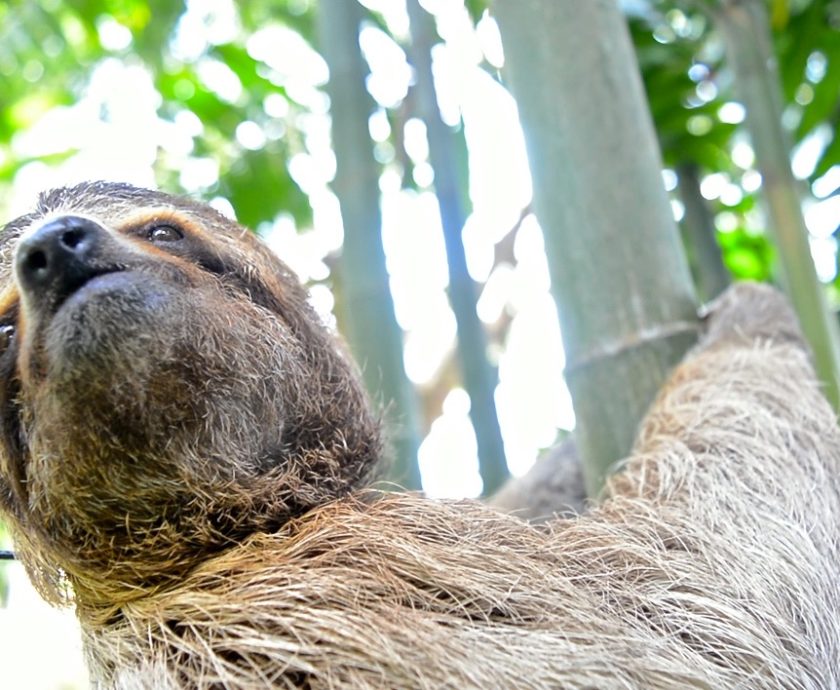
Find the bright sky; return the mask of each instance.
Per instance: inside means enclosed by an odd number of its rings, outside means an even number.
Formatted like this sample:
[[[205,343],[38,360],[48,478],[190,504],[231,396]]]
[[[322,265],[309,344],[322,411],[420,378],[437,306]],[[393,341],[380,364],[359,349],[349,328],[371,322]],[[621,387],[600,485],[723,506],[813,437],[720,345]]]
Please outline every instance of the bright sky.
[[[504,349],[497,354],[500,378],[496,401],[510,467],[514,475],[526,472],[540,449],[551,445],[560,429],[573,429],[574,415],[562,375],[564,357],[539,225],[532,215],[523,220],[514,245],[515,263],[493,267],[494,245],[513,227],[531,196],[531,184],[515,105],[509,94],[478,65],[482,58],[499,67],[503,59],[496,24],[486,16],[475,31],[460,1],[429,0],[423,4],[436,13],[443,44],[434,51],[435,73],[443,118],[454,125],[463,117],[470,158],[470,194],[474,208],[463,234],[470,271],[477,281],[486,282],[479,304],[479,317],[491,324],[505,311],[513,317]],[[17,155],[36,156],[74,148],[79,151],[58,168],[30,162],[14,179],[10,215],[28,210],[37,192],[51,186],[95,178],[122,180],[153,187],[153,162],[161,153],[176,162],[185,188],[197,190],[215,183],[219,173],[217,162],[193,156],[193,138],[201,133],[202,124],[188,112],[167,123],[155,113],[160,99],[145,69],[109,58],[96,66],[84,99],[74,106],[54,110],[12,142]],[[404,135],[420,192],[400,190],[397,171],[387,166],[381,180],[384,240],[398,320],[405,331],[405,365],[409,376],[419,387],[430,383],[455,344],[455,320],[446,300],[447,270],[436,200],[429,187],[433,180],[422,122],[408,121]],[[328,75],[324,62],[298,35],[283,27],[269,26],[256,33],[246,46],[253,57],[264,60],[286,79],[286,88],[312,110],[305,120],[306,151],[290,161],[291,174],[313,201],[314,220],[312,228],[297,228],[287,216],[260,230],[269,244],[282,249],[282,257],[306,282],[326,277],[325,257],[341,246],[342,230],[337,201],[327,186],[336,168],[330,143],[327,102],[321,88]],[[84,687],[73,615],[47,610],[30,588],[19,565],[0,565],[10,571],[10,607],[0,610],[0,649],[4,650],[3,685],[33,688]],[[433,496],[475,496],[481,489],[467,393],[458,389],[451,391],[419,452],[425,488]],[[191,1],[175,45],[180,55],[198,60],[201,79],[224,98],[235,101],[243,87],[226,65],[201,56],[208,42],[226,42],[237,30],[232,0]],[[411,72],[402,49],[384,32],[370,26],[361,34],[361,45],[372,67],[369,88],[383,108],[401,101],[410,85]],[[840,197],[810,201],[806,209],[821,277],[833,277],[836,247],[831,235],[840,212]],[[702,193],[709,199],[735,199],[744,187],[758,188],[761,176],[747,169],[741,181],[714,174],[703,180]],[[396,36],[405,35],[408,25],[404,4],[391,0],[364,0],[383,15]],[[103,43],[119,49],[130,43],[130,34],[116,22],[107,19],[99,24]],[[238,127],[237,138],[244,147],[259,148],[270,134],[251,121]],[[812,170],[817,141],[804,143],[794,157],[794,170],[803,178]],[[389,123],[381,110],[370,118],[371,136],[387,150]],[[334,300],[325,287],[313,289],[312,301],[328,321]],[[840,167],[834,168],[813,190],[824,196],[840,182]],[[732,152],[738,164],[749,169],[753,150],[743,141]],[[266,112],[281,118],[288,106],[283,98],[267,98]],[[736,103],[723,105],[733,122],[744,117]],[[676,176],[665,170],[664,185],[674,188]],[[226,199],[214,202],[223,212],[234,213]],[[104,106],[109,114],[107,123],[99,117]],[[42,663],[47,648],[52,662]],[[675,215],[683,212],[675,201]]]

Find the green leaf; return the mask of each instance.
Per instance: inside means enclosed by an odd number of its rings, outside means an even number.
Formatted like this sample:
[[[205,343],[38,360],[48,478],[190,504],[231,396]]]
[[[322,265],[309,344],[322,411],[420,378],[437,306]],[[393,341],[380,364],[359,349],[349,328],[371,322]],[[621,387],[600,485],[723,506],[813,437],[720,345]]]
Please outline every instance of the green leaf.
[[[293,216],[298,227],[309,225],[312,221],[312,211],[306,196],[291,179],[285,166],[283,156],[269,149],[265,149],[258,151],[243,151],[227,170],[223,170],[220,182],[220,192],[228,198],[236,209],[238,220],[245,225],[253,229],[263,222],[272,220],[281,212],[288,212]]]

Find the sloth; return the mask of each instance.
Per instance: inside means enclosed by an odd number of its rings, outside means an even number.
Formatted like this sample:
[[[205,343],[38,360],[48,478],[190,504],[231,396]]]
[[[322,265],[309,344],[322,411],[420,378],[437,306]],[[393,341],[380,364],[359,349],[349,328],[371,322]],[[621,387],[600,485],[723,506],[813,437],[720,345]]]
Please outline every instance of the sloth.
[[[706,318],[700,344],[672,374],[643,422],[632,454],[608,483],[602,502],[584,514],[534,525],[474,501],[441,501],[369,488],[383,448],[377,415],[366,400],[356,368],[341,345],[319,320],[290,270],[245,229],[201,203],[122,184],[96,182],[45,192],[33,212],[9,223],[0,238],[0,508],[33,583],[50,603],[76,606],[92,683],[99,688],[809,688],[840,687],[840,439],[834,415],[821,393],[795,320],[782,297],[767,287],[740,285],[726,294]]]

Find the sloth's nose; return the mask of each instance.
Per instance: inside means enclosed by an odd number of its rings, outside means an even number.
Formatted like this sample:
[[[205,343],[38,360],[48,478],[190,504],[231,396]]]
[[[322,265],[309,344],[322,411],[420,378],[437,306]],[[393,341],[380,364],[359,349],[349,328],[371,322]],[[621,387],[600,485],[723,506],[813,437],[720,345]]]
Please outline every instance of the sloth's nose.
[[[81,217],[69,215],[52,219],[23,238],[18,245],[15,257],[15,270],[22,289],[31,293],[35,296],[47,293],[59,299],[68,295],[97,273],[95,258],[107,231],[94,221]]]

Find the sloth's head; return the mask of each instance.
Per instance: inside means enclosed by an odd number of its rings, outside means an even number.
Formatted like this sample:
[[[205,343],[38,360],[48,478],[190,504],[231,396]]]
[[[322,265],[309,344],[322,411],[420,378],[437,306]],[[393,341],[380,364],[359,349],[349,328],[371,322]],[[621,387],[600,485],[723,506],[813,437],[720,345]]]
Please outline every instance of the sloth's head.
[[[121,184],[89,183],[43,193],[34,212],[8,223],[0,237],[0,509],[16,534],[17,549],[46,596],[58,600],[63,572],[83,597],[127,598],[182,574],[201,559],[257,531],[272,530],[313,506],[331,500],[363,482],[379,453],[379,434],[354,368],[306,302],[308,297],[288,268],[249,232],[203,204]]]

